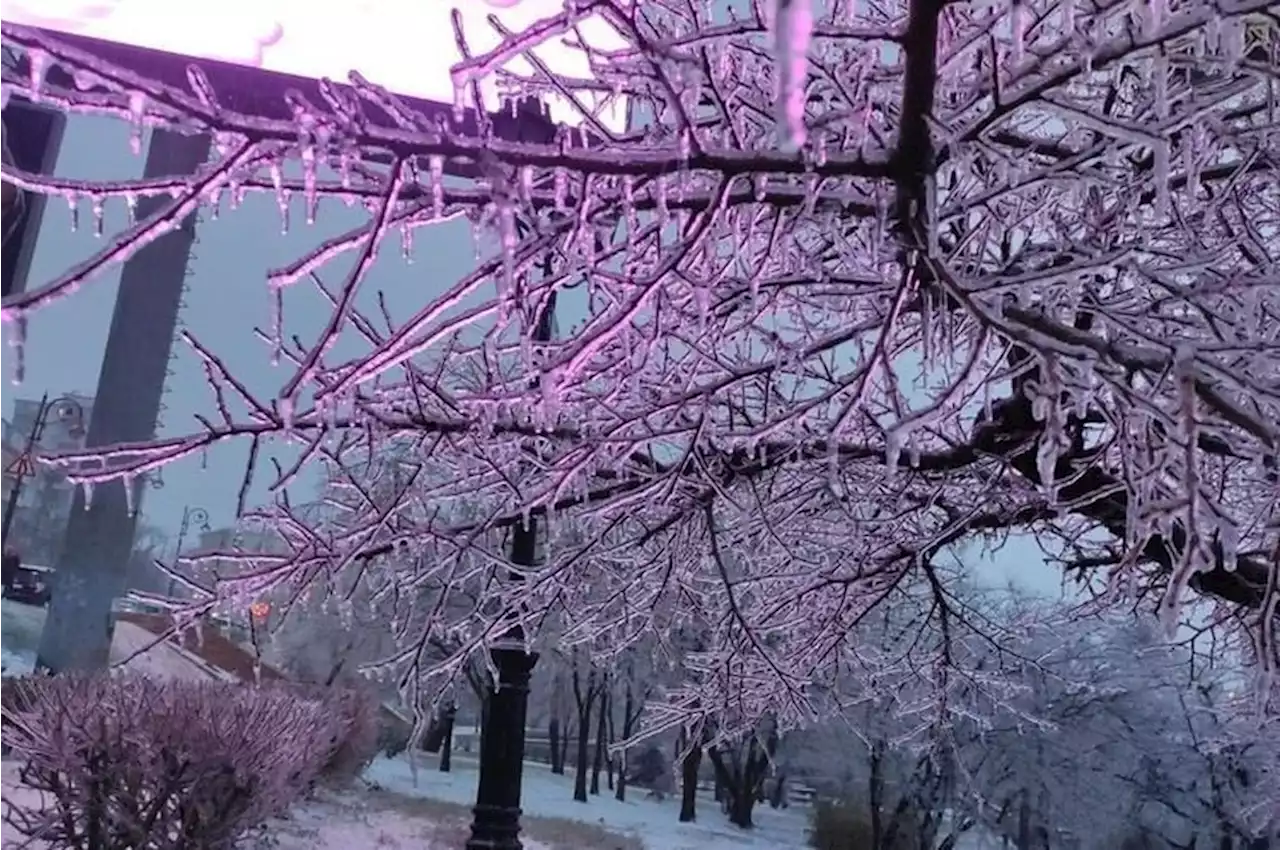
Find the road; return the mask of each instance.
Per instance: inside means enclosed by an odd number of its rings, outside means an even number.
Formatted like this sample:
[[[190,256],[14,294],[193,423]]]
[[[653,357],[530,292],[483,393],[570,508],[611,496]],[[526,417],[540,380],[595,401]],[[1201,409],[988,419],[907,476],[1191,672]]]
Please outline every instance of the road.
[[[42,607],[30,606],[6,599],[0,602],[0,647],[4,652],[6,673],[9,666],[9,659],[28,659],[26,664],[33,664],[38,647],[47,611]]]

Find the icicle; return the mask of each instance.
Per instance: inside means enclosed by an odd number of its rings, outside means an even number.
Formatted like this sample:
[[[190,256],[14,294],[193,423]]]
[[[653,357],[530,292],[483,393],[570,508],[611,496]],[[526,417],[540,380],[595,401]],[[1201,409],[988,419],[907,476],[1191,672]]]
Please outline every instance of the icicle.
[[[1159,217],[1167,214],[1169,209],[1170,153],[1170,147],[1167,141],[1163,140],[1156,144],[1153,152],[1156,201],[1156,213]]]
[[[28,76],[32,102],[39,103],[43,100],[43,91],[51,61],[49,54],[41,49],[33,49],[27,52]]]
[[[280,213],[282,222],[282,234],[288,234],[289,214],[289,203],[284,191],[282,170],[279,162],[272,162],[269,168],[270,177],[273,185],[278,209]]]
[[[629,234],[634,238],[640,229],[634,203],[634,177],[628,174],[622,178],[622,204]]]
[[[141,155],[143,143],[143,125],[147,104],[147,99],[145,93],[134,91],[129,93],[128,102],[128,109],[130,116],[131,127],[130,132],[130,148],[134,155]]]
[[[840,460],[838,439],[833,435],[827,443],[826,460],[828,484],[832,493],[838,496],[841,492],[840,483]]]
[[[891,480],[895,475],[900,462],[903,445],[903,436],[896,428],[891,428],[885,431],[885,452],[886,478]]]
[[[543,425],[547,431],[553,430],[557,415],[559,399],[559,382],[556,372],[552,370],[542,374],[539,383],[541,389]]]
[[[429,179],[433,209],[433,217],[437,219],[443,217],[444,205],[444,189],[443,182],[444,158],[439,155],[432,155],[429,159]]]
[[[293,398],[289,397],[283,397],[278,400],[278,411],[281,423],[286,434],[291,434],[293,430],[295,413],[295,403]]]
[[[757,173],[754,178],[754,198],[756,202],[763,202],[767,195],[767,175],[763,173]]]
[[[84,502],[84,508],[86,511],[91,509],[94,487],[94,483],[91,481],[85,481],[80,485],[82,486]]]
[[[1024,6],[1024,0],[1013,0],[1011,11],[1011,33],[1012,37],[1011,52],[1011,58],[1014,63],[1020,63],[1025,56],[1026,18]]]
[[[453,75],[453,117],[455,122],[460,123],[464,120],[465,116],[466,98],[466,76],[459,74]]]
[[[553,186],[553,191],[554,195],[553,199],[554,209],[561,212],[565,211],[566,207],[566,199],[568,179],[567,172],[561,168],[557,168],[554,173]]]
[[[515,215],[514,207],[509,198],[503,197],[497,201],[498,211],[498,225],[502,257],[503,281],[510,291],[514,286],[515,265],[514,261],[517,238]]]
[[[401,249],[402,257],[406,264],[413,264],[414,227],[407,221],[401,225]]]
[[[1042,435],[1037,448],[1036,463],[1041,486],[1049,503],[1054,504],[1057,498],[1057,489],[1056,468],[1058,460],[1058,435],[1050,432],[1056,429],[1046,429],[1046,433]]]
[[[70,215],[70,231],[74,233],[79,231],[79,211],[78,196],[73,192],[66,193],[66,199],[68,203]]]
[[[104,233],[104,221],[105,217],[104,202],[103,196],[95,194],[91,196],[91,214],[93,219],[94,229],[94,237],[101,238]]]
[[[1153,83],[1155,90],[1155,109],[1157,117],[1161,119],[1167,119],[1170,114],[1169,81],[1169,70],[1167,60],[1163,54],[1157,54],[1151,62],[1150,66],[1153,77]]]
[[[124,195],[128,218],[129,225],[136,224],[137,216],[138,196],[133,192],[126,192]],[[217,218],[218,205],[216,202],[213,207],[213,219]]]
[[[814,27],[814,17],[810,0],[774,0],[774,46],[779,85],[777,105],[781,141],[784,149],[793,151],[801,149],[805,144],[807,132],[805,121],[806,90],[808,63],[808,51]]]
[[[271,340],[272,344],[271,361],[271,366],[279,366],[283,350],[283,287],[276,286],[272,294],[271,305],[271,321],[272,329]]]
[[[308,144],[303,146],[300,154],[303,168],[304,199],[306,224],[314,225],[316,220],[319,196],[317,185],[317,172],[316,151],[313,145]]]
[[[534,171],[532,166],[525,165],[519,169],[519,183],[522,201],[527,204],[532,202],[532,196],[534,180]]]
[[[135,493],[135,483],[132,476],[127,475],[122,478],[122,486],[124,487],[126,511],[127,515],[131,517],[136,514]]]
[[[14,321],[14,330],[9,343],[15,351],[15,358],[16,362],[12,382],[15,386],[21,385],[25,379],[25,348],[27,339],[28,319],[26,313],[18,313]]]
[[[921,288],[919,292],[921,300],[921,345],[922,361],[926,370],[930,370],[934,364],[934,348],[933,344],[934,328],[934,312],[933,298],[929,290]]]
[[[1239,536],[1237,527],[1232,521],[1223,519],[1219,527],[1219,538],[1222,554],[1222,568],[1228,572],[1234,572],[1238,566],[1238,558]]]
[[[1236,17],[1223,22],[1223,26],[1220,43],[1223,55],[1226,61],[1234,65],[1240,62],[1244,55],[1246,33],[1242,18]]]

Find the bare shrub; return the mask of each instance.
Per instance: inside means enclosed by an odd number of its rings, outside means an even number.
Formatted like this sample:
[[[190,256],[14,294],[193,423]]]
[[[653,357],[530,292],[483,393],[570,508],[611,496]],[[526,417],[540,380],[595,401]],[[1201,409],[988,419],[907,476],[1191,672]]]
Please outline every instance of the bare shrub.
[[[4,717],[14,755],[23,761],[21,782],[42,793],[43,806],[7,801],[4,818],[24,834],[38,839],[54,850],[171,850],[228,850],[243,833],[289,805],[312,782],[330,756],[342,720],[319,702],[303,700],[282,688],[254,688],[224,683],[154,680],[138,676],[72,675],[41,679],[38,687],[24,685],[24,699],[5,702]]]

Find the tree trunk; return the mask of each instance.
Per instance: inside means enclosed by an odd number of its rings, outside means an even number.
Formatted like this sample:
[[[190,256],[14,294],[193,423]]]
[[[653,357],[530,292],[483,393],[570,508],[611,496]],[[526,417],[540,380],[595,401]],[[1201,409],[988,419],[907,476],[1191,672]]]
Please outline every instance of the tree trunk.
[[[694,822],[696,818],[696,800],[698,776],[702,757],[702,747],[697,745],[690,745],[681,762],[682,792],[681,808],[679,816],[679,822]],[[686,741],[686,734],[681,732],[681,741]]]
[[[1031,845],[1032,837],[1031,811],[1027,792],[1023,791],[1019,812],[1017,847],[1021,850],[1033,850]]]
[[[600,694],[599,712],[596,727],[596,737],[590,783],[590,794],[597,796],[600,792],[600,775],[603,769],[607,750],[607,716],[611,709],[608,691],[602,688]]]
[[[625,741],[630,739],[634,732],[634,728],[643,709],[644,703],[642,698],[637,708],[633,686],[633,677],[629,674],[625,686],[622,721],[623,725],[621,738]],[[615,792],[615,798],[619,801],[625,801],[628,765],[627,750],[622,750],[618,755],[618,777]]]
[[[879,740],[871,746],[870,762],[869,797],[871,837],[871,847],[878,848],[882,846],[884,834],[882,817],[884,801],[883,796],[883,777],[882,770],[883,754]]]
[[[565,760],[562,745],[561,722],[559,717],[553,714],[549,722],[548,734],[549,740],[551,772],[558,775],[563,775],[565,771]]]
[[[616,741],[614,711],[612,692],[609,692],[606,696],[608,703],[605,715],[607,722],[607,737],[611,743]],[[606,764],[607,771],[606,775],[608,790],[615,791],[615,769],[622,761],[622,752],[608,758]]]
[[[444,729],[439,766],[439,772],[451,772],[451,759],[453,743],[453,737],[456,715],[456,711],[451,709],[446,712],[443,718]]]
[[[579,671],[575,663],[572,673],[572,684],[577,713],[577,750],[575,754],[575,767],[574,800],[580,802],[588,802],[588,770],[590,763],[588,748],[591,728],[591,719],[593,704],[598,693],[594,671],[590,671],[584,690]]]
[[[564,694],[562,674],[557,667],[551,682],[550,718],[548,730],[551,770],[553,774],[564,775],[565,771],[565,753],[563,747],[564,731],[562,721],[564,710]]]
[[[561,767],[561,773],[563,774],[565,766],[567,762],[567,755],[569,743],[574,733],[574,729],[571,729],[561,736],[560,751],[558,756]]]
[[[770,762],[769,750],[774,746],[772,738],[768,748],[760,746],[753,737],[748,741],[745,754],[736,749],[730,753],[731,764],[726,765],[721,747],[712,747],[708,752],[718,783],[723,787],[725,795],[723,802],[724,809],[731,822],[744,829],[753,827],[753,810],[759,798],[759,789],[767,773]]]
[[[740,793],[731,795],[729,817],[732,824],[744,829],[753,827],[753,811],[755,803],[754,795],[747,793]]]
[[[589,752],[588,754],[591,710],[593,705],[588,700],[580,709],[578,720],[578,728],[574,792],[574,801],[588,802],[588,793],[587,778],[589,763]]]
[[[772,787],[769,801],[772,808],[776,809],[788,807],[788,803],[786,787],[786,774],[780,771]]]

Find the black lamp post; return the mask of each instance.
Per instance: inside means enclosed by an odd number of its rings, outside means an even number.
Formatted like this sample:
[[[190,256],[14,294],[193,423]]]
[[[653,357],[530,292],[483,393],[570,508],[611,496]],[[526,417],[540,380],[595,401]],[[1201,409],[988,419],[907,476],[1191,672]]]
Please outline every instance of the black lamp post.
[[[79,401],[67,396],[58,397],[50,401],[47,392],[42,398],[22,452],[13,465],[14,480],[4,507],[2,537],[8,541],[24,481],[32,474],[38,444],[51,412],[60,421],[67,422],[72,433],[83,432],[84,411]]]
[[[524,753],[530,677],[539,656],[525,649],[525,635],[521,623],[515,622],[489,650],[498,675],[488,694],[489,707],[481,729],[479,782],[472,829],[465,850],[523,850],[518,837]],[[516,524],[512,538],[511,561],[518,568],[530,568],[536,564],[537,520],[531,515],[525,522]],[[523,100],[517,109],[517,132],[522,140],[529,140],[530,132],[542,128],[546,135],[541,141],[549,141],[556,131],[537,100]],[[543,306],[532,335],[533,342],[542,344],[551,340],[556,300],[553,291]],[[551,262],[548,256],[543,262],[543,274],[550,276]],[[512,571],[512,581],[524,580],[521,573]]]
[[[210,531],[209,515],[208,511],[201,507],[185,506],[183,512],[176,543],[175,558],[175,564],[181,557],[184,543],[193,523],[197,525],[200,531],[205,532]],[[174,594],[176,579],[171,576],[168,582],[166,596],[172,598]]]

